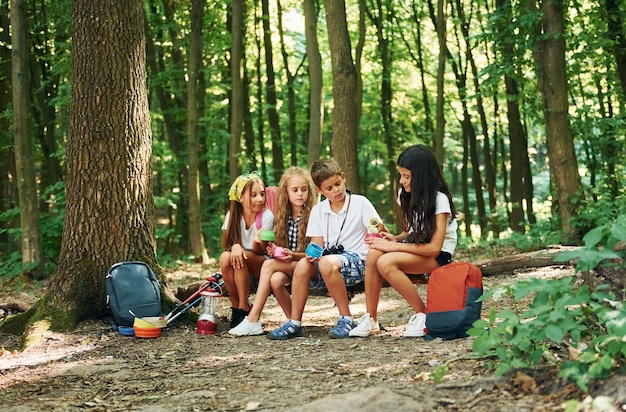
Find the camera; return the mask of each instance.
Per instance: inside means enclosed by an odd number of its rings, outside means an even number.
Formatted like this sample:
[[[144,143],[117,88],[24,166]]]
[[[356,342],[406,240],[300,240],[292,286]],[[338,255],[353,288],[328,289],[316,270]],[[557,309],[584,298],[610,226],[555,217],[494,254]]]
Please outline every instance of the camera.
[[[322,256],[324,256],[332,254],[340,254],[344,252],[344,248],[343,245],[339,244],[340,245],[335,245],[329,248],[324,248],[323,253],[322,251]]]

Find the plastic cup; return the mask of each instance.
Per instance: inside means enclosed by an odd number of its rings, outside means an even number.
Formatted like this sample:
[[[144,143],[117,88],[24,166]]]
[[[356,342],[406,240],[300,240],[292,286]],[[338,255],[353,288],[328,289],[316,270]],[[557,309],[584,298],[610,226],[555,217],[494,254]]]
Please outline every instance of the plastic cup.
[[[275,239],[275,235],[274,231],[267,230],[263,230],[263,229],[259,231],[259,239],[262,241],[274,241]]]
[[[366,233],[365,235],[365,239],[376,238],[380,238],[383,237],[379,234],[381,233]]]
[[[273,257],[275,258],[279,258],[287,256],[285,252],[283,247],[277,246],[274,249],[273,253]]]
[[[321,257],[323,252],[323,248],[317,244],[315,243],[310,243],[305,250],[306,255],[313,258],[317,258]]]

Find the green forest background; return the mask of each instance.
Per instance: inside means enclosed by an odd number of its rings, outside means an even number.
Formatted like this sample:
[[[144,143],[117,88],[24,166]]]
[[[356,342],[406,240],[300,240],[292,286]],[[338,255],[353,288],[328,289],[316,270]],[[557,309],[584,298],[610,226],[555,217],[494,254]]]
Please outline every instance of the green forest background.
[[[455,0],[434,2],[422,0],[345,1],[347,26],[360,88],[356,164],[342,165],[357,172],[348,184],[353,191],[367,195],[390,226],[394,227],[395,158],[405,146],[423,141],[437,151],[461,216],[458,249],[480,245],[497,249],[505,245],[531,249],[558,243],[577,244],[590,229],[615,221],[624,213],[624,105],[626,101],[626,32],[623,18],[626,6],[620,1],[553,2],[563,23],[563,32],[546,32],[544,4],[535,2]],[[187,120],[197,115],[200,189],[200,221],[209,257],[220,253],[221,224],[228,205],[227,190],[237,172],[260,170],[267,185],[276,184],[283,170],[292,164],[307,167],[318,156],[333,156],[333,76],[324,2],[280,0],[232,1],[245,7],[243,72],[244,110],[242,137],[233,148],[230,98],[231,90],[232,4],[227,1],[145,1],[146,54],[152,137],[152,159],[158,259],[163,266],[200,259],[189,247],[190,212],[186,186],[189,161]],[[24,3],[28,49],[28,141],[36,177],[37,209],[45,274],[53,273],[59,257],[65,210],[66,151],[71,87],[71,0],[35,0]],[[16,175],[12,73],[10,0],[1,0],[0,24],[0,277],[13,278],[29,268],[22,255],[19,196]],[[323,119],[319,142],[311,141],[311,80],[303,7],[313,4],[316,17],[317,49],[321,58]],[[193,110],[189,111],[188,79],[191,58],[192,4],[202,5],[199,87]],[[555,174],[563,164],[574,165],[580,179],[574,190],[564,194],[573,205],[571,219],[563,225]],[[567,126],[551,132],[552,111],[545,103],[545,90],[560,82],[566,91],[563,107]],[[544,45],[553,40],[564,41],[562,69],[543,56]],[[570,139],[574,153],[548,153],[548,138]],[[445,10],[445,38],[438,26],[439,10]]]

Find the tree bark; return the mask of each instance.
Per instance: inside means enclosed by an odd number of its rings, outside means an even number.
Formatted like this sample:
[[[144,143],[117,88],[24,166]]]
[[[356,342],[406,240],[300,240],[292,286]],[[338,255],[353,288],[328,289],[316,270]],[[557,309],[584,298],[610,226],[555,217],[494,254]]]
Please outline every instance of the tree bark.
[[[198,83],[199,73],[202,68],[202,25],[206,0],[192,0],[191,11],[191,30],[188,63],[187,107],[188,155],[188,180],[189,228],[191,253],[199,261],[205,264],[209,264],[209,257],[205,245],[202,224],[200,204],[200,191],[198,121],[199,115]]]
[[[51,316],[51,329],[64,330],[73,328],[79,320],[89,318],[101,318],[108,313],[105,295],[105,278],[108,268],[116,262],[134,260],[143,261],[153,268],[160,281],[164,297],[173,298],[157,262],[154,226],[154,210],[152,193],[151,134],[146,83],[144,15],[142,0],[92,0],[84,2],[74,2],[72,10],[72,89],[69,134],[67,144],[67,207],[59,263],[51,281],[46,295],[38,304],[44,308],[35,312],[41,317]]]
[[[517,82],[511,73],[505,72],[504,78],[506,94],[508,127],[510,146],[509,154],[510,160],[510,191],[511,211],[509,219],[509,224],[512,230],[521,233],[525,233],[524,211],[524,156],[528,158],[526,137],[521,120],[518,101],[519,94]],[[515,38],[511,29],[512,23],[511,3],[507,0],[497,0],[496,5],[499,18],[495,20],[495,30],[499,35],[497,43],[502,55],[503,65],[507,67],[514,61],[514,46]]]
[[[345,4],[343,0],[327,0],[325,4],[329,43],[331,56],[333,80],[333,96],[332,127],[333,131],[332,146],[332,155],[345,172],[348,186],[354,192],[360,192],[360,184],[358,176],[357,137],[358,132],[357,115],[357,73],[352,57],[350,38],[347,26]]]
[[[393,128],[392,99],[393,97],[392,78],[393,54],[390,49],[390,40],[393,36],[393,22],[395,18],[393,7],[388,3],[384,7],[382,1],[378,1],[377,6],[376,15],[370,11],[370,17],[375,28],[378,42],[378,49],[380,54],[381,68],[382,73],[380,81],[380,102],[379,104],[383,130],[383,137],[387,151],[387,160],[386,164],[388,176],[393,177],[397,173],[395,156],[397,143],[394,137]],[[390,184],[388,187],[388,198],[393,200],[396,196],[398,187],[397,184]],[[397,179],[390,178],[395,183]]]
[[[28,57],[29,51],[27,28],[26,2],[22,0],[10,0],[11,37],[12,53],[11,57],[12,65],[13,130],[15,149],[15,157],[17,185],[19,198],[21,235],[21,250],[23,269],[23,273],[31,278],[40,278],[44,276],[44,271],[40,237],[38,201],[37,190],[30,132],[30,82]]]
[[[273,60],[273,53],[272,34],[269,22],[270,17],[269,10],[269,0],[262,0],[264,44],[265,55],[266,81],[265,90],[266,88],[267,103],[268,123],[270,128],[272,148],[274,176],[279,176],[283,174],[284,167],[281,132],[279,118],[277,108],[277,98]]]
[[[574,147],[573,136],[568,117],[567,84],[565,57],[565,46],[564,13],[562,0],[541,0],[541,9],[543,13],[540,29],[541,40],[536,43],[533,49],[533,55],[538,74],[538,82],[542,97],[543,108],[546,127],[546,137],[550,168],[553,177],[558,199],[558,209],[561,219],[561,228],[565,242],[579,243],[580,237],[571,221],[572,217],[576,216],[580,202],[584,196]]]
[[[239,175],[241,168],[239,157],[241,149],[241,138],[243,130],[244,108],[243,75],[243,38],[245,30],[244,19],[244,0],[233,0],[231,5],[232,9],[232,20],[231,35],[232,37],[230,63],[231,87],[230,106],[231,110],[230,119],[230,137],[228,155],[228,171],[232,181]]]
[[[445,93],[444,87],[445,75],[446,54],[447,50],[446,39],[447,35],[446,20],[447,18],[445,10],[446,0],[438,0],[437,5],[436,28],[439,48],[438,55],[437,84],[436,115],[436,124],[434,142],[434,152],[440,165],[443,165],[444,151],[445,115],[444,116]],[[432,0],[428,0],[430,5]]]
[[[305,33],[306,39],[306,46],[310,87],[309,106],[308,159],[309,165],[320,157],[322,140],[322,127],[324,116],[323,93],[322,65],[317,36],[317,15],[316,2],[313,0],[304,0]]]

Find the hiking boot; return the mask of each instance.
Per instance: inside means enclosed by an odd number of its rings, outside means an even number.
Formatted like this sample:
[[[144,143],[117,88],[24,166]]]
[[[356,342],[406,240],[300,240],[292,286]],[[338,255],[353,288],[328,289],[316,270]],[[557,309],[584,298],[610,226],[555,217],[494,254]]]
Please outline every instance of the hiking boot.
[[[349,338],[349,333],[352,329],[356,327],[356,324],[351,320],[345,318],[341,316],[338,321],[335,327],[330,330],[328,334],[330,338],[335,339]]]
[[[413,315],[409,320],[408,324],[404,333],[404,337],[421,337],[425,336],[426,322],[426,315],[423,313],[417,313]]]
[[[303,335],[301,326],[296,325],[288,320],[284,323],[278,328],[266,335],[267,338],[273,340],[285,340],[304,336]]]
[[[263,334],[262,323],[260,319],[256,322],[249,322],[247,315],[237,326],[229,330],[229,334],[237,336],[254,336]]]
[[[380,327],[378,322],[372,319],[369,313],[365,313],[358,321],[358,325],[349,331],[349,337],[366,337],[373,333],[380,332]]]

